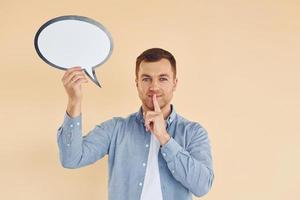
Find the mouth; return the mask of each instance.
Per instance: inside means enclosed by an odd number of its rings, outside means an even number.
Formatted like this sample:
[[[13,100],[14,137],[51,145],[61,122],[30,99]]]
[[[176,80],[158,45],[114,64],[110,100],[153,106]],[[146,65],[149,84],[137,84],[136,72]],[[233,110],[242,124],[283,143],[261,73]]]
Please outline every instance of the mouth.
[[[153,98],[153,95],[146,95],[150,98]],[[156,95],[156,98],[162,97],[162,95]]]

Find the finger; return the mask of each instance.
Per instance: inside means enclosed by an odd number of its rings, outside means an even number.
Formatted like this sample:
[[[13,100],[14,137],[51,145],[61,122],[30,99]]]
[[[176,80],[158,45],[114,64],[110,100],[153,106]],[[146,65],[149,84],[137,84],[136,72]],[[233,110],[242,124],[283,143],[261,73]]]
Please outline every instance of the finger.
[[[149,116],[144,119],[144,124],[146,128],[146,129],[151,130],[151,124],[152,122],[153,124],[155,117],[151,116],[150,118]]]
[[[74,71],[66,77],[64,81],[66,83],[73,81],[75,81],[73,80],[77,77],[85,77],[85,76],[84,72],[80,71]]]
[[[73,71],[63,77],[62,80],[63,83],[68,83],[73,77],[77,75],[82,74],[82,72],[77,70],[75,71]]]
[[[144,125],[146,129],[147,132],[149,129],[149,123],[145,118],[144,120]]]
[[[82,70],[82,68],[78,66],[74,67],[73,67],[66,70],[65,74],[66,76],[70,74],[71,72],[75,71]]]
[[[77,80],[82,79],[88,79],[83,75],[74,75],[68,82],[67,81],[65,85],[70,85],[76,82]]]
[[[77,86],[83,84],[81,83],[86,83],[89,81],[85,79],[79,79],[74,82],[70,83],[65,87],[70,88],[75,88]]]
[[[77,80],[76,82],[74,82],[73,86],[75,87],[82,84],[83,83],[88,83],[88,80],[86,79],[81,79]]]
[[[146,131],[150,131],[150,127],[148,123],[147,125],[145,122],[145,125]]]
[[[62,76],[62,80],[65,80],[68,76],[69,78],[69,75],[75,71],[80,71],[84,70],[80,67],[71,67],[73,68],[69,68],[68,71],[67,69],[63,77]]]
[[[82,76],[75,76],[74,79],[71,80],[67,83],[66,84],[67,87],[74,87],[76,85],[78,85],[74,83],[76,83],[80,80],[83,80],[84,82],[88,82],[88,79],[86,77]]]
[[[148,116],[143,120],[146,122],[153,122],[155,120],[156,116]]]
[[[145,114],[145,116],[148,116],[157,115],[157,112],[153,111],[147,111]]]
[[[161,111],[160,108],[159,104],[156,97],[156,94],[153,95],[153,99],[154,111],[156,112],[160,112]]]
[[[152,122],[149,122],[145,124],[146,131],[151,131],[152,130],[151,126]]]
[[[154,120],[158,115],[159,117],[159,113],[158,113],[154,111],[149,111],[147,112],[146,112],[144,116],[144,120],[147,121],[149,120],[154,121]]]

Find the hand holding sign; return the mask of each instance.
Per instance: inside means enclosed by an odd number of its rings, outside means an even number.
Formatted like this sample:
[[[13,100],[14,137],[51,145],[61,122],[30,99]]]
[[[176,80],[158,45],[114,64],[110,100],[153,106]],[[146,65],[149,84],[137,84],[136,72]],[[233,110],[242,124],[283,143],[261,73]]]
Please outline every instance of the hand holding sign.
[[[73,104],[80,104],[82,99],[82,93],[81,84],[83,83],[87,83],[88,81],[80,67],[73,67],[75,68],[71,68],[66,71],[62,79],[63,84],[69,98],[69,103]]]

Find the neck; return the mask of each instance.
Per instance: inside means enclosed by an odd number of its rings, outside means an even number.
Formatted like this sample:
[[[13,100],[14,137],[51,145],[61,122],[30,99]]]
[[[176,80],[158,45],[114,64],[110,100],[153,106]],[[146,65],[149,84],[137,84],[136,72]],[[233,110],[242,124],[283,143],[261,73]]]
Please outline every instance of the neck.
[[[161,108],[161,112],[163,113],[164,119],[167,119],[168,117],[171,113],[171,104],[167,104],[167,105]],[[154,111],[150,109],[146,106],[144,105],[143,105],[142,104],[142,108],[144,112],[150,111]]]

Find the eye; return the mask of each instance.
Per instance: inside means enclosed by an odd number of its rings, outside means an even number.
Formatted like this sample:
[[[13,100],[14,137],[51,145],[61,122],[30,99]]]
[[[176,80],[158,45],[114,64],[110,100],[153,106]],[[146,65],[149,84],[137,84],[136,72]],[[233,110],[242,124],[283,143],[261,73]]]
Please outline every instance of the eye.
[[[149,81],[151,79],[149,78],[143,78],[142,81]]]
[[[167,81],[169,79],[165,78],[160,78],[160,81]]]

